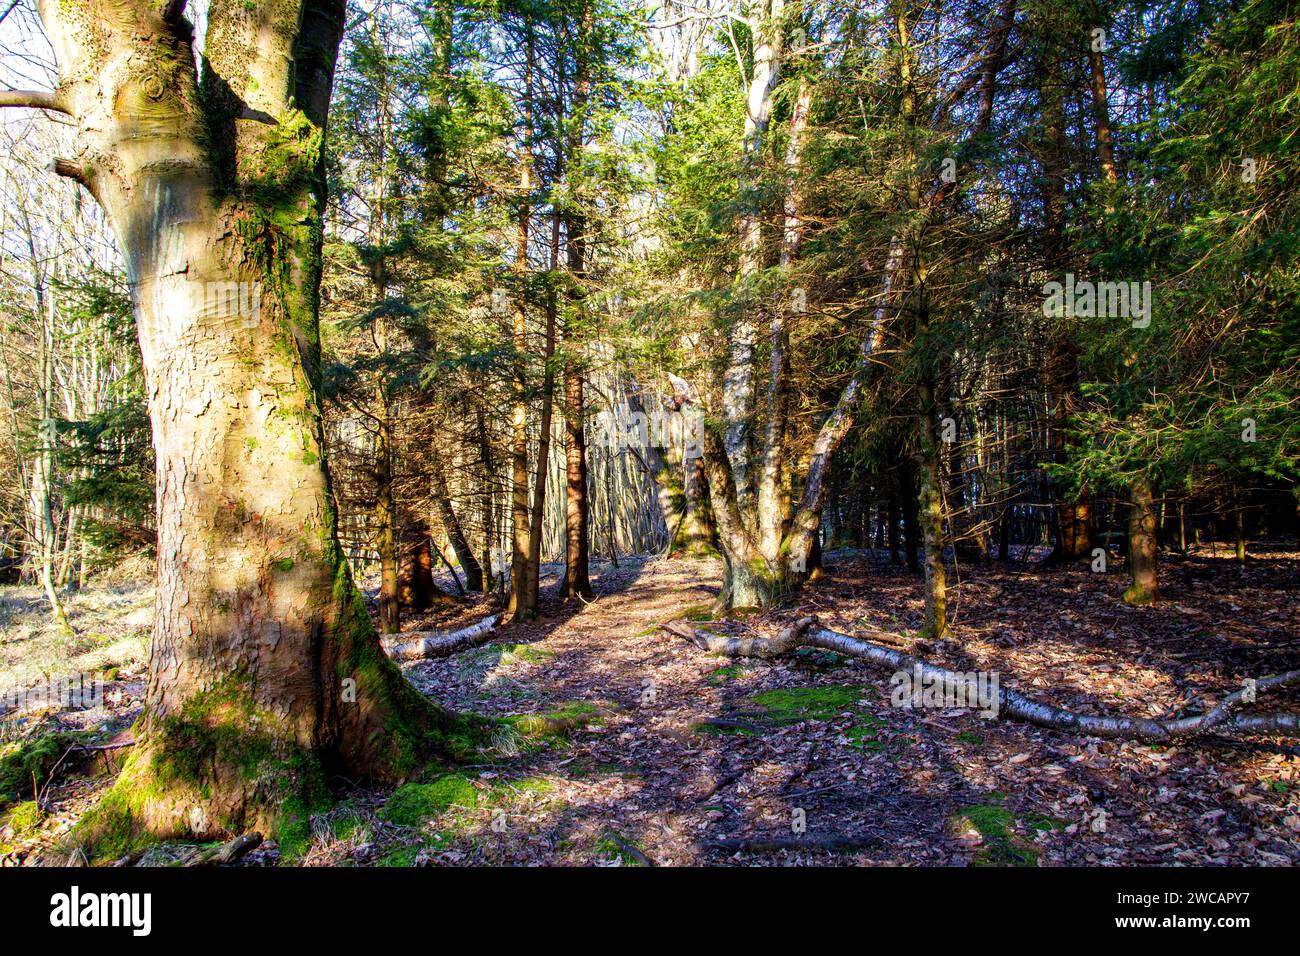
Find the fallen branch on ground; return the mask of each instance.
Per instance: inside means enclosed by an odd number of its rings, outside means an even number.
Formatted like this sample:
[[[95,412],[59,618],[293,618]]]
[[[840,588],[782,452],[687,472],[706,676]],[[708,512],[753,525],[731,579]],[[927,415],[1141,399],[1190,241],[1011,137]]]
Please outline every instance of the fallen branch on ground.
[[[748,839],[722,839],[711,841],[707,844],[709,848],[727,852],[766,853],[784,850],[836,852],[852,852],[880,846],[879,838],[871,835],[855,836],[805,836],[777,836]]]
[[[241,835],[219,846],[200,850],[196,849],[178,861],[182,867],[230,865],[259,846],[263,840],[262,834],[258,832],[249,832]]]
[[[1018,719],[1049,728],[1105,738],[1123,738],[1155,743],[1168,743],[1216,731],[1300,737],[1300,713],[1236,713],[1245,702],[1245,689],[1227,695],[1214,707],[1202,715],[1166,720],[1136,717],[1104,717],[1083,714],[1041,702],[999,686],[997,716]],[[706,651],[730,656],[777,657],[790,652],[799,646],[821,648],[910,673],[918,673],[923,680],[977,691],[970,676],[931,664],[906,653],[820,627],[813,618],[805,616],[773,637],[728,637],[699,630],[680,620],[660,625],[663,630],[691,641]],[[1255,695],[1300,683],[1300,669],[1255,680]]]
[[[626,840],[618,834],[609,830],[606,835],[621,851],[630,856],[639,864],[644,867],[656,867],[655,862],[638,847]]]
[[[446,656],[485,642],[491,635],[500,619],[500,615],[494,614],[470,626],[454,631],[440,631],[410,632],[387,636],[382,639],[383,648],[392,659],[399,661],[432,658]]]

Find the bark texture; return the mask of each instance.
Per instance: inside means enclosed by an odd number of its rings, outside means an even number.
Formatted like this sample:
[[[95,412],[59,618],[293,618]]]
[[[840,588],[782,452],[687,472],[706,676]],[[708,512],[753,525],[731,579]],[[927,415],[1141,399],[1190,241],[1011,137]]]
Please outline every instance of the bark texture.
[[[41,0],[39,11],[59,62],[60,80],[53,98],[79,129],[78,177],[104,208],[122,246],[134,299],[157,460],[158,586],[145,713],[137,730],[137,746],[116,786],[82,822],[81,837],[108,852],[147,837],[238,833],[253,828],[301,835],[312,806],[325,799],[326,774],[395,779],[410,771],[454,717],[429,705],[386,659],[338,548],[322,454],[317,314],[323,203],[323,131],[344,12],[344,0],[211,5],[202,76],[197,71],[183,3],[126,3],[115,0]]]

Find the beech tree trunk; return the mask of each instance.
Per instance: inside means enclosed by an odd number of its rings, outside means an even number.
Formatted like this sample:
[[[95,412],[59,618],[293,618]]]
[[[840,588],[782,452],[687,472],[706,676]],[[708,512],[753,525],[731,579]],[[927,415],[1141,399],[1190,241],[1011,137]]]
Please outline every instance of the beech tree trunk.
[[[196,74],[191,25],[182,18],[183,3],[151,4],[91,0],[39,0],[39,11],[59,62],[60,82],[51,101],[74,119],[79,155],[56,163],[56,170],[81,182],[102,205],[120,241],[133,294],[157,459],[158,585],[144,713],[136,729],[137,744],[116,785],[79,825],[81,839],[104,854],[149,836],[202,838],[257,828],[289,838],[304,832],[310,810],[327,796],[327,773],[393,780],[411,772],[433,742],[430,732],[453,721],[410,687],[383,653],[339,549],[322,453],[317,312],[323,204],[323,132],[344,11],[343,0],[216,5],[210,9],[202,82]]]

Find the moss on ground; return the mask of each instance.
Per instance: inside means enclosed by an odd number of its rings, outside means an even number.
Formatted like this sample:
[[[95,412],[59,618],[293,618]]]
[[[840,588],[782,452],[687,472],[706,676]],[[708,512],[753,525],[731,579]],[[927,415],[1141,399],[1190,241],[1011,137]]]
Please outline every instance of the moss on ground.
[[[833,685],[774,689],[754,695],[752,701],[765,710],[765,722],[776,726],[784,726],[808,720],[829,720],[855,707],[862,695],[861,687],[850,685]]]
[[[549,744],[564,743],[576,732],[591,724],[599,724],[604,718],[599,706],[586,701],[571,701],[559,705],[547,711],[504,718],[504,722],[517,736],[525,751]]]
[[[5,822],[17,837],[30,833],[38,828],[45,818],[45,813],[36,801],[27,801],[16,805],[10,810]]]
[[[1009,809],[997,803],[968,806],[959,811],[956,822],[973,828],[984,840],[973,861],[974,866],[1007,866],[1022,867],[1038,865],[1039,852],[1013,831],[1016,819]],[[1023,822],[1032,829],[1041,832],[1060,828],[1061,822],[1039,814],[1032,814]]]
[[[426,784],[410,783],[398,788],[388,799],[380,815],[382,819],[404,826],[418,826],[438,816],[453,806],[475,808],[479,801],[479,792],[468,778],[461,775],[451,774]]]
[[[883,725],[883,721],[870,715],[864,715],[845,733],[849,740],[849,746],[859,749],[876,751],[885,749],[885,743],[878,738],[878,729]]]
[[[644,865],[635,855],[618,842],[613,835],[606,835],[596,843],[595,850],[600,856],[606,859],[617,859],[625,866],[640,866]],[[641,849],[635,842],[619,835],[624,844]]]
[[[708,683],[714,686],[719,686],[728,682],[738,677],[745,672],[745,668],[740,664],[731,664],[720,667],[711,673],[708,678]]]
[[[34,729],[32,733],[21,739],[0,746],[0,807],[13,803],[26,796],[35,796],[48,781],[54,768],[70,749],[88,739],[90,734],[57,730],[48,722]]]

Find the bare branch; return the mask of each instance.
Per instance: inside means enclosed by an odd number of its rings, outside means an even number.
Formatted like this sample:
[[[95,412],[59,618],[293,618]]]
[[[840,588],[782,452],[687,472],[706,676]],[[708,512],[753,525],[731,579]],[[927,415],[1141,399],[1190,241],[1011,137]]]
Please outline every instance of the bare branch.
[[[51,92],[36,91],[5,90],[0,92],[0,107],[31,108],[49,110],[64,114],[70,115],[70,110],[60,102],[56,94]]]

